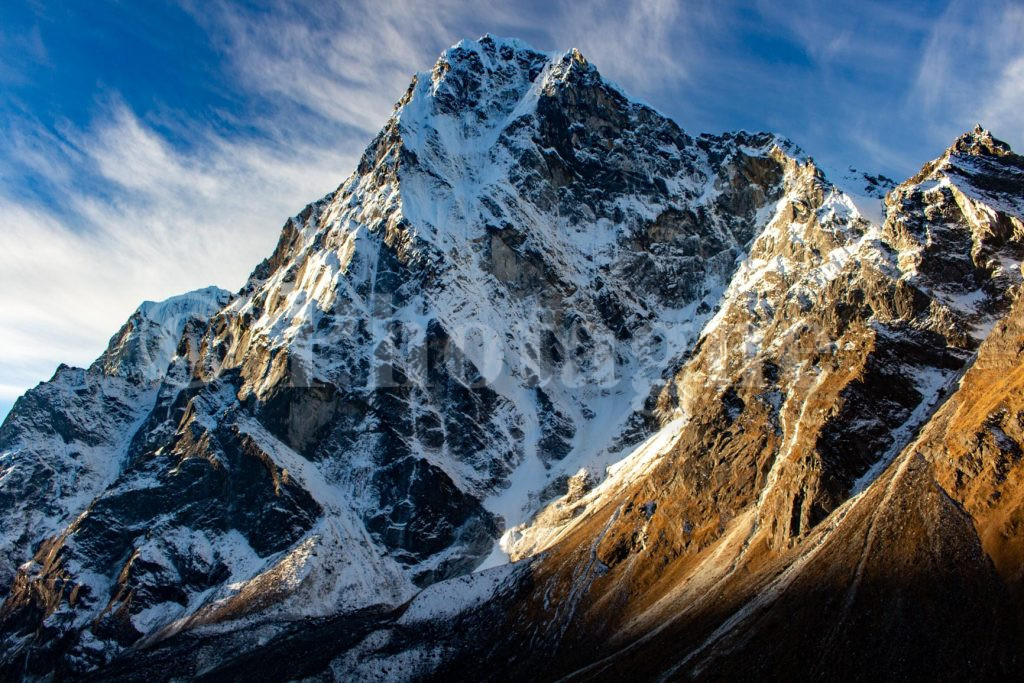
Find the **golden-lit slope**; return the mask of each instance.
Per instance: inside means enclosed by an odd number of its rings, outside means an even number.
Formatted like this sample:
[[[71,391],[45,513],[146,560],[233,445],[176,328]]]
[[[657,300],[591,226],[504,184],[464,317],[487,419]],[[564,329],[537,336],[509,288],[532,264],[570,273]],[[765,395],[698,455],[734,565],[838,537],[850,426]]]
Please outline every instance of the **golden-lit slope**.
[[[816,674],[825,678],[1004,676],[1020,667],[1019,595],[1024,567],[1024,467],[1020,462],[1024,430],[1024,303],[1018,300],[1022,225],[1013,205],[977,188],[1008,188],[1019,175],[1022,160],[981,130],[966,134],[940,159],[889,195],[887,224],[877,231],[839,214],[816,189],[814,168],[795,165],[787,174],[787,197],[794,210],[763,233],[693,355],[661,397],[664,430],[595,490],[555,502],[522,537],[541,553],[532,563],[531,580],[501,630],[509,642],[484,647],[490,663],[508,659],[546,670],[545,678],[597,679],[722,678]],[[444,671],[475,666],[463,659]]]

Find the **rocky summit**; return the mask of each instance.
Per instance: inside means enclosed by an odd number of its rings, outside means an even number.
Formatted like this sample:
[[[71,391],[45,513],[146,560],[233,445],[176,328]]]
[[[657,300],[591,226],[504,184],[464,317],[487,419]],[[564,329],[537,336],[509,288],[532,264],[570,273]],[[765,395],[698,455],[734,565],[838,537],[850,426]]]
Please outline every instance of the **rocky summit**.
[[[350,177],[285,223],[277,247],[235,294],[212,287],[139,307],[89,369],[64,367],[19,399],[0,429],[0,678],[7,680],[650,680],[754,678],[1015,678],[1024,670],[1024,300],[1024,159],[979,126],[903,183],[853,169],[832,179],[793,143],[769,133],[692,134],[611,84],[576,50],[554,55],[490,35],[446,49],[430,72],[418,73]]]

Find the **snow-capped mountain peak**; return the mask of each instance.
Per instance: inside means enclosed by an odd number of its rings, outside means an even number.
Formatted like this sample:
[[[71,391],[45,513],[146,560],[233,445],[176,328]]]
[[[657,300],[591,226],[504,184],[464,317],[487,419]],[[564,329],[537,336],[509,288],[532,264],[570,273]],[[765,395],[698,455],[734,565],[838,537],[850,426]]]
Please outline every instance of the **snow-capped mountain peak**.
[[[1019,159],[979,128],[899,187],[858,172],[836,184],[791,142],[767,133],[690,134],[609,82],[577,51],[542,53],[517,40],[486,36],[445,49],[430,72],[418,73],[349,178],[286,222],[276,249],[235,296],[214,287],[139,307],[89,370],[65,368],[21,399],[0,430],[0,499],[8,513],[0,549],[15,560],[0,573],[7,599],[0,614],[1,668],[45,675],[55,661],[71,676],[136,665],[135,656],[173,663],[175,677],[222,674],[232,651],[308,652],[310,632],[323,627],[316,669],[288,675],[320,675],[330,657],[337,677],[362,678],[399,670],[442,677],[445,657],[472,658],[471,641],[451,643],[460,629],[420,627],[463,617],[496,645],[480,662],[518,644],[554,660],[563,641],[610,638],[698,612],[729,582],[740,596],[787,573],[788,552],[832,529],[926,422],[1008,305],[1020,277]],[[509,607],[509,621],[487,618],[494,603]],[[843,192],[848,180],[866,194]]]
[[[231,292],[212,286],[168,298],[160,302],[148,301],[142,303],[125,324],[111,340],[108,347],[93,365],[94,369],[109,374],[151,381],[163,378],[170,362],[176,354],[186,326],[190,321],[202,325],[214,314],[226,305],[231,297]]]

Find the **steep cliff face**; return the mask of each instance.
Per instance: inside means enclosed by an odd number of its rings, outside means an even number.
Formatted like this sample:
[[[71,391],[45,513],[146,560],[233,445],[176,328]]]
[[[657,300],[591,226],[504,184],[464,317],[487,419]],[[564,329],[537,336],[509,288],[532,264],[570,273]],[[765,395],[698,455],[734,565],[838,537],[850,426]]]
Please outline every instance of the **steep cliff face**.
[[[1000,607],[1019,594],[1016,389],[1018,296],[1024,235],[1024,161],[979,127],[902,185],[858,173],[853,194],[843,193],[791,144],[768,134],[691,135],[606,82],[578,51],[546,55],[516,41],[486,37],[446,49],[431,72],[418,74],[353,173],[337,190],[287,221],[276,249],[235,296],[211,289],[139,308],[90,370],[65,368],[21,399],[0,430],[0,500],[14,523],[3,528],[0,672],[9,678],[96,673],[105,677],[241,676],[394,679],[471,675],[482,678],[641,677],[800,673],[804,640],[822,676],[856,665],[909,673],[934,641],[950,647],[926,664],[940,674],[976,645],[995,675],[1016,664],[997,652],[1017,623]],[[940,592],[976,586],[978,601],[935,602]],[[946,643],[949,623],[971,634],[964,644]]]
[[[776,347],[792,353],[809,339],[816,347],[770,360],[782,370],[746,384],[753,392],[726,383],[721,409],[706,410],[713,396],[687,402],[687,390],[708,386],[699,356],[680,376],[683,409],[700,417],[705,438],[692,448],[684,428],[676,447],[664,455],[665,467],[612,503],[621,511],[594,550],[630,548],[610,555],[609,571],[592,582],[581,621],[599,632],[611,604],[626,616],[604,633],[623,650],[586,674],[606,678],[628,669],[658,676],[794,675],[811,671],[832,678],[852,670],[881,675],[1005,675],[1019,666],[1015,610],[1005,599],[1015,582],[998,580],[991,566],[998,554],[983,548],[994,536],[977,512],[965,506],[946,453],[928,452],[922,445],[954,406],[969,402],[979,365],[1004,345],[1002,326],[1015,326],[1015,311],[1008,308],[1020,285],[1021,159],[979,129],[961,137],[945,155],[888,195],[886,224],[840,266],[810,307],[785,319],[805,330],[778,346],[744,315],[734,339],[718,347],[736,353],[750,331],[757,335],[755,358]],[[1013,447],[1008,443],[973,454],[976,470],[1009,471]],[[777,391],[778,421],[761,418],[766,409],[756,400]],[[625,514],[649,498],[650,520]],[[710,367],[729,367],[705,340]],[[728,317],[704,335],[709,340],[722,333]],[[962,440],[979,428],[952,429]],[[1000,331],[978,348],[999,318]],[[690,644],[684,653],[671,650],[680,640]],[[692,526],[692,534],[678,528],[680,518]],[[1004,372],[1017,361],[1004,356]]]
[[[42,540],[62,529],[114,480],[124,463],[133,437],[160,394],[178,390],[187,383],[187,373],[181,372],[207,319],[227,302],[230,293],[211,287],[157,303],[145,302],[111,341],[108,348],[89,370],[61,366],[49,382],[42,383],[21,397],[0,429],[0,503],[4,511],[4,523],[0,537],[0,554],[9,559],[0,566],[0,596],[8,592],[15,568],[29,558]]]
[[[504,680],[542,670],[545,678],[645,679],[803,674],[840,678],[852,670],[869,675],[1006,675],[1017,669],[1019,568],[1016,535],[1016,441],[1012,403],[1019,307],[1010,307],[1020,288],[1020,159],[980,129],[962,136],[945,155],[888,195],[886,222],[870,225],[807,164],[791,163],[776,217],[755,241],[689,359],[658,398],[663,427],[589,491],[583,481],[517,531],[513,552],[524,559],[488,600],[459,612],[459,635],[416,636],[431,626],[404,618],[335,662],[335,673],[369,675],[416,651],[421,672],[440,679],[455,673]],[[967,194],[982,185],[1000,189]]]
[[[515,41],[486,37],[447,49],[431,72],[418,74],[353,174],[334,192],[287,222],[275,253],[257,268],[242,291],[175,335],[150,324],[157,308],[169,315],[175,303],[141,308],[90,371],[146,385],[121,422],[108,424],[119,454],[93,488],[77,488],[54,525],[23,541],[7,573],[20,566],[3,613],[10,662],[41,672],[61,653],[70,672],[101,665],[126,646],[251,617],[279,622],[394,607],[433,582],[505,561],[499,538],[569,486],[569,478],[581,470],[595,477],[657,425],[651,413],[657,391],[690,350],[754,237],[775,215],[794,147],[767,134],[690,137],[670,121],[606,83],[580,53],[543,54]],[[11,488],[11,497],[41,519],[49,508]],[[25,469],[18,451],[1,444],[15,471]],[[24,405],[13,412],[8,425],[24,420]],[[167,371],[169,349],[182,345]]]
[[[1024,301],[1019,290],[1012,308],[993,330],[956,392],[941,408],[914,444],[913,452],[926,461],[937,484],[969,515],[982,547],[1015,600],[1020,602],[1024,576],[1024,545],[1021,541],[1022,520],[1021,476],[1022,417],[1023,378]]]
[[[671,433],[635,460],[665,458],[644,481],[645,493],[635,492],[628,505],[637,509],[656,504],[690,530],[681,536],[673,529],[670,555],[706,545],[724,532],[729,521],[754,509],[749,544],[781,549],[806,533],[852,494],[864,489],[928,417],[996,319],[1005,312],[1009,296],[1021,279],[1019,218],[967,197],[953,183],[978,182],[977,176],[948,176],[941,159],[933,170],[898,187],[888,196],[888,218],[883,226],[873,225],[860,215],[851,201],[828,186],[813,165],[791,164],[776,216],[758,238],[723,298],[721,309],[703,331],[692,358],[659,397],[658,408]],[[523,533],[522,555],[538,552],[566,533],[550,523],[566,517],[580,523],[579,511],[607,504],[617,486],[635,485],[636,472],[627,459],[619,476],[586,497],[557,502]],[[650,522],[642,516],[608,539],[641,538]],[[944,160],[969,139],[992,140],[980,130],[960,139]],[[977,151],[980,161],[960,158],[961,167],[985,163],[985,151]],[[996,173],[1013,178],[1013,156]]]

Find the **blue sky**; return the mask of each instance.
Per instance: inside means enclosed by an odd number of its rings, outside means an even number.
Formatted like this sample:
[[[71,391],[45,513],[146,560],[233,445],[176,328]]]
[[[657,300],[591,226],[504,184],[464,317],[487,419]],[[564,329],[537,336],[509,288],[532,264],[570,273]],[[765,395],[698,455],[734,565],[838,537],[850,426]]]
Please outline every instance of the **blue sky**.
[[[416,71],[427,70],[445,46],[489,32],[521,38],[543,50],[580,49],[606,76],[680,123],[687,131],[768,130],[789,136],[826,167],[856,166],[902,179],[942,151],[956,135],[979,121],[1019,149],[1024,145],[1024,6],[1018,2],[735,1],[455,2],[450,0],[254,3],[189,0],[43,2],[8,0],[0,4],[0,415],[27,388],[50,376],[58,362],[87,365],[138,303],[211,284],[237,289],[256,262],[270,252],[284,219],[343,180]]]

